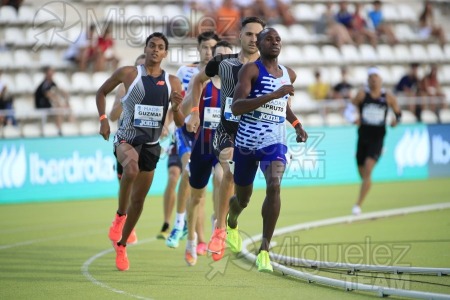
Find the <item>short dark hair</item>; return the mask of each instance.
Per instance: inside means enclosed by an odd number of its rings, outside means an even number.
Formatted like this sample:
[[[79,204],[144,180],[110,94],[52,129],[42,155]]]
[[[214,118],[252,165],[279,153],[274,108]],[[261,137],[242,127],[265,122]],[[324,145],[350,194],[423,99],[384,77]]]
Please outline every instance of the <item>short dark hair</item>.
[[[270,27],[266,27],[268,28],[265,28],[260,32],[257,34],[257,41],[258,43],[265,37],[268,32],[272,31],[276,31],[278,33],[275,28]]]
[[[207,41],[212,39],[217,41],[218,43],[220,40],[220,39],[218,35],[213,31],[206,31],[198,35],[197,39],[198,43],[198,45],[200,45],[202,41]]]
[[[225,40],[222,40],[220,41],[214,46],[213,51],[213,53],[215,56],[216,48],[221,47],[227,47],[232,50],[233,50],[233,47],[231,43]]]
[[[160,32],[154,32],[147,37],[146,41],[145,46],[147,46],[150,39],[154,37],[160,38],[164,41],[165,45],[165,50],[168,50],[169,44],[167,37],[162,33]]]
[[[373,5],[380,5],[383,3],[381,1],[377,0],[375,1],[373,1]]]
[[[264,29],[266,25],[266,24],[261,18],[254,16],[250,17],[247,17],[242,20],[241,24],[241,28],[245,27],[247,24],[252,23],[256,23],[260,24]]]
[[[416,63],[411,63],[410,66],[412,68],[418,68],[419,67],[419,63],[415,62]]]

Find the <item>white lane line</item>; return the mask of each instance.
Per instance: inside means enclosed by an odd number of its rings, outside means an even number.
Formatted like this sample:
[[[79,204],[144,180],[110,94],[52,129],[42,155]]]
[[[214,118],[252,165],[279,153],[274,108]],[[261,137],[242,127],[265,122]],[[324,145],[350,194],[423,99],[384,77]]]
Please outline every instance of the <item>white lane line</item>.
[[[89,266],[97,259],[107,254],[114,252],[114,248],[110,248],[103,251],[91,257],[85,262],[83,264],[81,268],[81,272],[88,280],[94,284],[99,286],[99,287],[107,289],[109,291],[119,294],[131,297],[137,299],[148,300],[152,300],[152,298],[148,298],[143,296],[132,294],[122,290],[117,289],[106,284],[98,280],[91,275],[89,271]],[[156,241],[156,238],[147,239],[140,241],[134,245],[126,246],[129,247],[133,247],[139,245]],[[119,272],[121,271],[116,271]]]
[[[37,243],[47,242],[57,240],[70,239],[79,237],[83,237],[89,235],[100,234],[105,232],[104,228],[103,230],[101,230],[89,231],[80,233],[80,232],[72,234],[67,235],[67,234],[51,237],[31,240],[19,242],[17,243],[4,245],[0,245],[0,250],[2,250],[23,246],[25,246]]]
[[[284,274],[290,275],[297,278],[305,280],[310,283],[316,282],[325,285],[343,288],[348,291],[355,290],[377,293],[381,297],[392,295],[414,298],[424,299],[450,299],[450,295],[410,290],[405,290],[385,287],[381,286],[350,282],[312,274],[292,269],[274,262],[272,264],[275,270],[281,271]],[[450,208],[450,202],[419,206],[408,207],[362,214],[359,216],[347,216],[327,219],[304,223],[282,228],[275,231],[273,237],[292,232],[302,230],[357,221],[371,219],[375,219],[383,217],[387,217],[434,210],[440,210]],[[242,254],[245,258],[253,263],[255,262],[256,256],[248,251],[247,247],[251,244],[261,240],[262,236],[259,234],[242,241]]]

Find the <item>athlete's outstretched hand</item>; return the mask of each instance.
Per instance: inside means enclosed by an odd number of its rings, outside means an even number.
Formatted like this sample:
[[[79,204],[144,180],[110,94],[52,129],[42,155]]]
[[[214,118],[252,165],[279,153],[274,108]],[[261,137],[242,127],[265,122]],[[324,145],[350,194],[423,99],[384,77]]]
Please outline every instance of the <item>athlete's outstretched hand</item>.
[[[199,127],[200,123],[199,113],[198,110],[196,111],[192,111],[190,117],[190,118],[186,124],[186,128],[188,132],[191,132],[196,133]]]
[[[280,88],[273,92],[272,93],[273,97],[274,95],[274,99],[276,99],[284,97],[284,96],[290,94],[288,95],[293,96],[294,94],[294,88],[292,84],[288,84],[290,85],[284,85],[280,87]]]
[[[110,133],[110,127],[109,122],[107,118],[106,118],[100,121],[100,132],[99,130],[100,136],[101,134],[106,141],[110,140],[109,139]]]
[[[296,138],[297,143],[306,142],[308,138],[308,134],[307,133],[303,128],[301,125],[295,127],[297,137]]]

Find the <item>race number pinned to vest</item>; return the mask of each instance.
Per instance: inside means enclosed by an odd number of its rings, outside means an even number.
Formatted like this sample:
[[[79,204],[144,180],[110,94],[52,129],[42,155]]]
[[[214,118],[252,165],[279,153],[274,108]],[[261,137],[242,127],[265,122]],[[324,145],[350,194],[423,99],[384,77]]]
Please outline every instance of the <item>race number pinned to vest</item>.
[[[240,116],[236,116],[232,114],[231,107],[233,98],[231,97],[227,97],[226,100],[224,112],[224,116],[227,121],[235,122],[239,122],[240,118]]]
[[[205,107],[204,109],[204,113],[203,128],[206,129],[216,129],[218,125],[220,122],[220,108],[216,107]]]
[[[363,121],[365,124],[374,125],[381,125],[385,123],[386,106],[382,106],[375,104],[367,104],[363,106],[362,113],[362,117]]]
[[[161,123],[163,118],[163,106],[144,105],[140,104],[136,104],[134,114],[134,126],[137,127],[153,128],[157,128],[161,127]]]
[[[257,120],[269,122],[274,123],[284,123],[286,116],[286,109],[287,101],[282,98],[280,99],[276,99],[272,100],[251,112],[252,117]]]

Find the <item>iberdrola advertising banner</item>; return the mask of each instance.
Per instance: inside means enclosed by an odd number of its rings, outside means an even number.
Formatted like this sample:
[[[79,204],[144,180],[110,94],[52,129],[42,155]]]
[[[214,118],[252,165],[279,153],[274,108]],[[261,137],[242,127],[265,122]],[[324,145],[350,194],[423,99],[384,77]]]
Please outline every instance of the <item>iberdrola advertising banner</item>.
[[[12,139],[0,139],[0,203],[47,201],[117,197],[118,182],[115,170],[116,159],[113,154],[112,141],[106,142],[100,136]],[[287,134],[288,154],[288,162],[282,183],[283,186],[300,186],[359,183],[356,161],[357,126],[328,127],[316,127],[306,128],[309,138],[306,144],[296,144],[294,131],[288,126]],[[450,125],[417,125],[400,125],[394,128],[388,128],[381,157],[374,170],[373,181],[418,180],[433,177],[450,177]],[[156,172],[149,195],[162,195],[167,181],[167,153],[163,151]],[[255,188],[266,188],[263,174],[259,170],[254,183]],[[169,138],[162,143],[163,149],[168,147]]]

